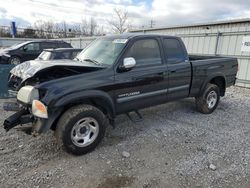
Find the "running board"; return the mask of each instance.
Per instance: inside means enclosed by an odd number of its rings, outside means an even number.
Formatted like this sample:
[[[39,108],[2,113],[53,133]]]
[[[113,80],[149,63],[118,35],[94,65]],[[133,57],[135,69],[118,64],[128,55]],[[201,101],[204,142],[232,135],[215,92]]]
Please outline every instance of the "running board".
[[[143,118],[141,114],[140,115],[139,111],[135,110],[137,111],[134,111],[126,113],[126,114],[131,121],[135,123],[140,122],[144,119]]]

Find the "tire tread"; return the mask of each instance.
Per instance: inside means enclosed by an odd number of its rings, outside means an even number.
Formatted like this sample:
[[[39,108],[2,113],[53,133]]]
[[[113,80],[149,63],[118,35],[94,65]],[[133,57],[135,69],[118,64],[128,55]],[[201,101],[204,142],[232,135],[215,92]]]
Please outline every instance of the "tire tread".
[[[63,147],[68,152],[77,155],[81,155],[89,152],[93,150],[99,143],[102,139],[104,137],[107,123],[108,122],[106,117],[105,116],[102,112],[102,111],[91,105],[83,104],[81,105],[73,106],[65,112],[64,113],[59,120],[57,124],[57,127],[55,132],[55,136],[60,147]],[[76,149],[77,147],[72,144],[73,145],[68,145],[66,144],[64,135],[67,128],[73,119],[82,113],[90,114],[94,114],[100,118],[102,122],[98,122],[100,127],[101,125],[103,130],[99,132],[100,136],[98,140],[93,142],[93,143],[88,146],[84,147],[85,148]]]
[[[214,84],[208,83],[204,91],[200,96],[196,97],[196,107],[198,111],[204,114],[209,114],[213,112],[216,108],[219,102],[220,98],[219,92],[219,88],[218,86]],[[206,97],[207,93],[212,89],[215,90],[217,94],[218,99],[216,105],[211,109],[208,108],[206,102]]]

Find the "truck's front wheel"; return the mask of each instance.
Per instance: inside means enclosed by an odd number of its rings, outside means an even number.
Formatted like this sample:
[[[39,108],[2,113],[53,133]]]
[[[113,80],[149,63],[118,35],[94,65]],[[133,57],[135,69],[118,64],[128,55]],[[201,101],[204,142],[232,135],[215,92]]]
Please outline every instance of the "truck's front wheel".
[[[201,95],[202,96],[196,97],[196,106],[198,111],[205,114],[209,114],[213,112],[216,108],[218,104],[220,99],[220,95],[219,88],[217,85],[211,84],[209,83],[206,87],[204,91]]]
[[[57,126],[55,134],[60,145],[62,145],[68,152],[76,155],[80,155],[85,154],[93,150],[100,142],[103,138],[105,134],[106,126],[107,123],[105,115],[97,108],[93,106],[89,105],[79,105],[71,108],[64,113],[59,120]]]

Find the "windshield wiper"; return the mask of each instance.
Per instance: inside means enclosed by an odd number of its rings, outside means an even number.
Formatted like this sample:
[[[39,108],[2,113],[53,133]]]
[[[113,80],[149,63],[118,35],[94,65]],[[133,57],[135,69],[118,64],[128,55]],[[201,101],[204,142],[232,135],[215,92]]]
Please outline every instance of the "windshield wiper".
[[[74,60],[82,62],[78,57],[75,57]]]
[[[97,65],[101,65],[101,63],[95,60],[91,59],[84,59],[84,61],[87,61],[93,63]]]

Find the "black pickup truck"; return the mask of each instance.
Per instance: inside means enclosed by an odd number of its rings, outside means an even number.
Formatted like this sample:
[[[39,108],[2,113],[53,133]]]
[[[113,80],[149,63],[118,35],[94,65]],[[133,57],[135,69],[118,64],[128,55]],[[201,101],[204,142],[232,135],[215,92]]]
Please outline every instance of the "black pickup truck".
[[[58,140],[68,152],[78,155],[84,154],[94,149],[104,137],[106,126],[109,124],[114,125],[115,117],[119,114],[126,113],[133,121],[136,113],[140,117],[139,109],[187,97],[195,97],[198,111],[205,114],[211,114],[216,108],[220,98],[225,95],[226,87],[234,85],[238,66],[237,59],[213,56],[196,56],[188,55],[181,38],[170,36],[135,34],[126,34],[124,35],[107,36],[96,40],[84,50],[73,60],[60,64],[50,64],[38,74],[34,74],[29,78],[36,80],[30,84],[25,84],[19,90],[17,96],[17,104],[7,104],[6,108],[18,111],[4,121],[4,127],[7,131],[17,125],[32,122],[32,134],[35,135],[46,132],[50,129],[54,130]],[[40,65],[36,65],[35,69]]]

